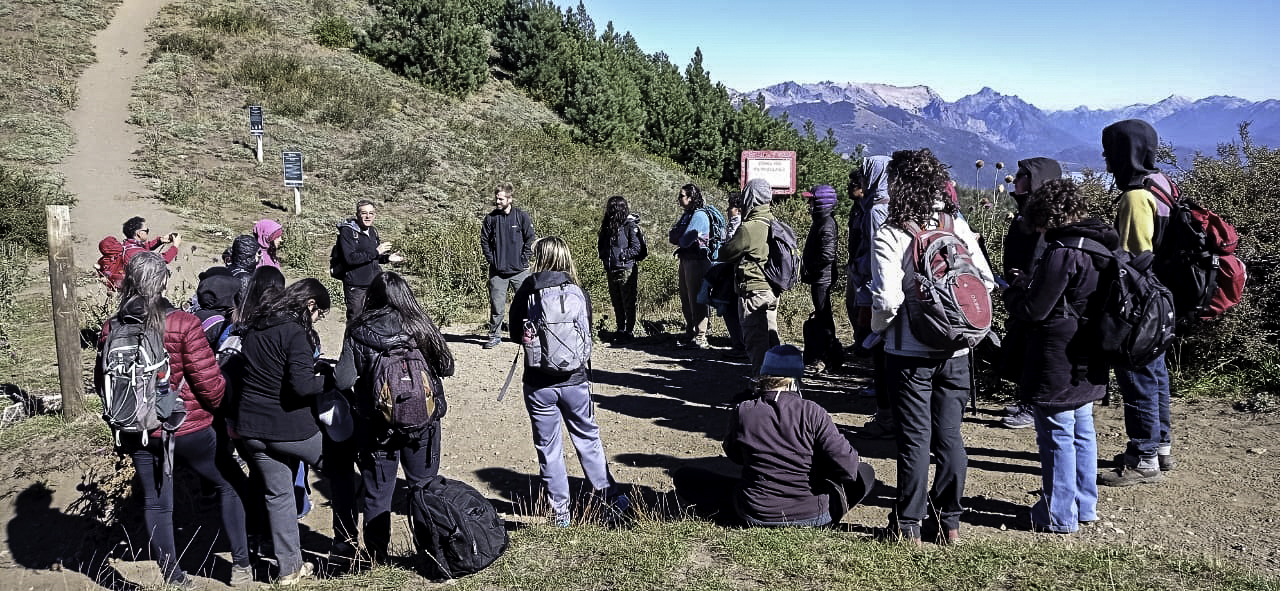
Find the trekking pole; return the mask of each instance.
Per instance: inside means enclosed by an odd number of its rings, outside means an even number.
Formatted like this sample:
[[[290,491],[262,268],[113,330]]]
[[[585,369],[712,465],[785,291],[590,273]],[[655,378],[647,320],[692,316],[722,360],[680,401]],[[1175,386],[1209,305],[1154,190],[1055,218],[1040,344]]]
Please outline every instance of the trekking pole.
[[[513,379],[516,370],[518,365],[518,361],[523,348],[519,348],[513,360],[505,380],[504,384],[499,393],[496,401],[500,402],[503,400]]]

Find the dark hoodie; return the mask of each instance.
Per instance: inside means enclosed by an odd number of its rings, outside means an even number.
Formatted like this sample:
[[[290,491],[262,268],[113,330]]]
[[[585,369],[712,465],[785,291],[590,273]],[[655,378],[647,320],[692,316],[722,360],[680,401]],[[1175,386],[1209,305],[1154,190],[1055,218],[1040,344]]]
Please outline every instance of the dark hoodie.
[[[1020,281],[1004,292],[1004,300],[1010,315],[1027,324],[1024,364],[1019,382],[1020,398],[1054,410],[1070,409],[1103,398],[1108,378],[1108,367],[1101,355],[1090,355],[1098,349],[1096,335],[1084,320],[1099,315],[1103,293],[1097,292],[1102,271],[1111,261],[1065,245],[1079,238],[1093,239],[1112,251],[1120,247],[1120,238],[1111,226],[1096,218],[1090,218],[1045,232],[1046,250],[1034,266],[1035,270],[1029,281]]]
[[[642,239],[638,224],[638,218],[634,215],[629,215],[611,236],[598,236],[597,244],[598,254],[606,271],[613,271],[633,268],[641,251]]]
[[[527,278],[516,293],[509,312],[510,339],[518,344],[522,340],[524,322],[528,315],[528,300],[537,290],[572,283],[569,275],[558,271],[540,271]],[[537,389],[552,387],[564,387],[582,384],[589,380],[588,368],[584,367],[567,376],[547,373],[526,367],[523,373],[523,383],[527,386]],[[587,305],[587,323],[590,327],[593,314],[589,292],[583,290]]]
[[[362,229],[355,217],[338,224],[338,246],[344,265],[345,272],[342,280],[345,286],[368,287],[376,276],[382,272],[380,264],[388,262],[389,254],[380,254],[377,249],[381,242],[376,229],[371,226],[366,229]]]
[[[1024,273],[1032,273],[1032,267],[1044,249],[1044,242],[1040,233],[1024,220],[1023,215],[1029,197],[1047,181],[1061,178],[1062,172],[1060,164],[1051,158],[1037,157],[1019,161],[1016,177],[1029,177],[1028,190],[1024,193],[1010,193],[1018,205],[1018,216],[1009,226],[1003,246],[1002,273],[1007,280],[1016,269]]]
[[[1122,120],[1103,129],[1102,140],[1107,169],[1113,174],[1116,186],[1123,192],[1118,199],[1115,226],[1125,250],[1133,254],[1155,249],[1168,222],[1170,212],[1169,207],[1144,188],[1148,181],[1162,185],[1167,191],[1172,183],[1154,166],[1159,137],[1152,126],[1141,119]]]
[[[235,297],[241,286],[241,281],[229,275],[216,274],[207,277],[199,283],[196,294],[199,308],[195,313],[202,323],[202,327],[210,344],[215,350],[219,344],[219,339],[235,305]]]
[[[861,178],[865,179],[864,197],[856,201],[850,210],[848,244],[849,282],[856,287],[855,306],[871,306],[870,290],[872,251],[875,233],[887,217],[889,199],[887,167],[892,158],[882,155],[864,158],[861,167]]]

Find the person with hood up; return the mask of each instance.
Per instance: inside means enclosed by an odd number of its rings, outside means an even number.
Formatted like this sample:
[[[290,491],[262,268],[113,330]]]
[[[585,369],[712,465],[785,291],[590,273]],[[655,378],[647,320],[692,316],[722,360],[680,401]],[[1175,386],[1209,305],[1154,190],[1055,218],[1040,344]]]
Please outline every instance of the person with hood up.
[[[1115,225],[1123,249],[1133,255],[1153,250],[1168,223],[1170,211],[1144,184],[1149,181],[1159,184],[1168,192],[1171,188],[1168,180],[1155,165],[1158,137],[1154,128],[1144,120],[1130,119],[1108,125],[1102,132],[1103,157],[1118,189],[1122,191],[1118,201]],[[1171,453],[1172,434],[1170,400],[1170,382],[1164,353],[1143,368],[1132,369],[1114,368],[1123,399],[1126,430],[1129,440],[1124,453],[1117,458],[1117,468],[1099,475],[1099,483],[1108,486],[1125,486],[1162,481],[1162,472],[1172,470],[1176,464]]]
[[[614,310],[616,331],[613,343],[620,344],[633,340],[636,321],[636,305],[638,285],[638,260],[645,248],[644,240],[638,225],[639,218],[631,213],[626,199],[621,196],[613,196],[608,199],[598,235],[598,254],[607,275],[610,299]]]
[[[197,307],[194,313],[201,322],[201,326],[212,349],[216,352],[226,328],[231,325],[233,312],[236,307],[236,297],[241,287],[240,280],[227,274],[215,273],[204,277],[198,285],[196,293]]]
[[[1097,445],[1091,406],[1105,395],[1109,372],[1106,359],[1096,353],[1097,333],[1084,319],[1098,316],[1105,294],[1097,291],[1103,269],[1111,263],[1110,258],[1083,249],[1092,244],[1110,252],[1120,247],[1119,235],[1101,219],[1088,217],[1088,198],[1070,178],[1045,181],[1022,205],[1020,222],[1042,236],[1047,246],[1029,274],[1013,267],[1010,274],[1013,280],[1003,296],[1009,314],[1023,323],[1025,353],[1018,392],[1032,410],[1041,465],[1041,498],[1030,511],[1034,529],[1064,534],[1076,532],[1081,524],[1097,520]]]
[[[253,235],[259,249],[259,257],[258,266],[270,266],[279,268],[278,251],[283,241],[283,228],[280,223],[270,219],[258,220],[253,229]]]
[[[833,214],[838,198],[835,189],[829,185],[817,185],[810,194],[809,210],[811,217],[811,223],[802,252],[801,281],[811,286],[811,299],[814,309],[814,317],[821,327],[828,327],[832,340],[835,333],[831,299],[831,287],[836,278],[838,228]],[[840,345],[828,343],[805,343],[807,360],[819,370],[823,369],[821,357],[815,356],[811,353],[829,347]]]
[[[1048,181],[1061,178],[1062,172],[1060,164],[1054,160],[1042,156],[1019,161],[1011,194],[1018,207],[1018,214],[1008,227],[1002,250],[1002,275],[1006,282],[1016,273],[1031,277],[1035,270],[1033,266],[1045,249],[1045,240],[1041,231],[1029,223],[1024,212],[1031,195]],[[1026,330],[1018,318],[1011,317],[1006,322],[1006,333],[1002,340],[1001,355],[1001,372],[1004,378],[1019,384],[1024,356],[1028,352],[1025,348]],[[1030,401],[1020,397],[1015,404],[1007,409],[1010,413],[1000,421],[1004,427],[1015,429],[1033,427],[1034,420]]]
[[[753,381],[757,377],[766,352],[780,343],[777,325],[777,312],[779,296],[764,277],[764,265],[768,258],[769,248],[770,222],[775,219],[771,207],[773,191],[769,182],[762,178],[748,180],[743,192],[742,203],[743,222],[731,239],[721,247],[719,260],[735,265],[735,278],[737,294],[739,298],[739,314],[743,340],[751,361],[751,377]]]
[[[388,425],[381,411],[375,408],[374,371],[378,356],[397,348],[419,349],[431,369],[432,389],[440,394],[437,403],[444,401],[442,378],[454,375],[454,357],[437,326],[417,302],[407,282],[395,272],[383,272],[373,279],[367,294],[366,307],[347,329],[341,356],[334,372],[335,384],[340,391],[354,388],[355,415],[358,425],[354,443],[359,447],[358,463],[363,484],[364,538],[367,549],[376,563],[386,564],[391,536],[392,501],[397,481],[397,467],[402,467],[409,486],[424,482],[438,474],[441,454],[440,418],[445,414],[443,409],[427,427],[415,432],[401,432]]]
[[[869,348],[862,345],[871,333],[871,263],[873,256],[874,237],[888,215],[889,200],[887,167],[890,161],[890,156],[879,155],[863,158],[859,167],[850,172],[849,193],[856,198],[850,210],[848,248],[848,279],[846,297],[846,307],[854,332],[854,345],[860,355],[870,355],[872,359],[872,385],[863,389],[862,394],[876,398],[876,413],[857,431],[860,437],[871,439],[894,439],[897,429],[888,390],[884,382],[884,350],[882,341]]]
[[[356,204],[354,217],[346,220],[338,225],[338,249],[341,260],[343,288],[346,306],[346,319],[349,323],[361,314],[367,288],[376,276],[382,272],[381,263],[397,263],[403,261],[403,255],[391,251],[392,243],[382,241],[373,225],[376,217],[376,206],[371,200],[361,199]]]
[[[906,150],[894,152],[888,167],[890,201],[887,219],[875,233],[872,266],[872,330],[883,336],[885,351],[885,379],[897,423],[897,499],[890,521],[890,530],[919,546],[921,542],[921,525],[929,505],[937,510],[941,543],[958,541],[967,459],[961,432],[962,414],[970,393],[969,348],[946,350],[934,348],[917,339],[910,328],[909,309],[905,304],[904,277],[915,265],[913,226],[925,229],[938,227],[944,215],[952,218],[953,234],[964,243],[987,290],[994,288],[994,280],[977,238],[964,220],[955,217],[956,206],[945,197],[946,168],[927,148],[916,151]],[[932,490],[927,491],[931,454],[936,457],[937,469]]]
[[[697,349],[708,349],[707,336],[710,318],[708,305],[698,303],[698,295],[712,259],[718,255],[711,248],[712,219],[707,211],[703,193],[697,185],[687,183],[679,190],[677,199],[682,213],[668,232],[669,243],[676,247],[675,254],[679,262],[678,281],[680,299],[686,327],[685,339],[676,341],[676,348]]]
[[[547,491],[554,525],[565,528],[571,523],[570,491],[563,453],[562,422],[569,432],[587,481],[593,490],[592,502],[602,502],[614,517],[619,517],[630,508],[629,498],[620,491],[609,470],[594,411],[591,388],[590,366],[588,362],[568,375],[547,372],[527,365],[522,376],[525,405],[531,420],[534,445],[537,451],[541,478]],[[513,342],[522,342],[525,322],[529,317],[529,302],[534,294],[544,289],[578,282],[576,268],[568,244],[556,235],[537,239],[532,248],[531,275],[518,290],[510,309],[510,337]],[[587,292],[581,291],[587,303],[582,317],[576,320],[577,325],[590,327],[592,323],[591,301]]]

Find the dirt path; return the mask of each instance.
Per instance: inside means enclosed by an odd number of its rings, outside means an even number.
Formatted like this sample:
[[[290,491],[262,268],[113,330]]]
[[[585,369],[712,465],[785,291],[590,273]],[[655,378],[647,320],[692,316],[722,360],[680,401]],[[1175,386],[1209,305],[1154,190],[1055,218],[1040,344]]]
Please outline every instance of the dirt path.
[[[95,37],[94,48],[97,60],[80,78],[78,107],[67,116],[76,140],[72,153],[58,167],[67,180],[65,188],[79,198],[72,212],[72,226],[77,238],[75,251],[77,266],[83,269],[91,268],[98,258],[97,242],[108,234],[120,235],[122,222],[134,215],[145,216],[154,233],[176,231],[182,221],[151,198],[154,194],[132,172],[131,157],[139,148],[137,128],[129,124],[129,104],[134,81],[142,72],[147,60],[147,25],[170,0],[124,0],[109,25]]]

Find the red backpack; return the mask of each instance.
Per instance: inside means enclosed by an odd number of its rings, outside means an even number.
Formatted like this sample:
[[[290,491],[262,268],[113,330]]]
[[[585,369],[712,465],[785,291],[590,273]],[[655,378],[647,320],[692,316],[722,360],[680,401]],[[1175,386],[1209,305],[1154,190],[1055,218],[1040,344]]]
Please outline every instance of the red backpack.
[[[1154,248],[1155,260],[1153,268],[1158,278],[1173,294],[1177,313],[1180,318],[1212,319],[1241,301],[1247,277],[1243,264],[1234,255],[1239,239],[1234,226],[1188,197],[1182,196],[1177,185],[1163,175],[1153,176],[1144,181],[1145,188],[1170,209],[1169,221]]]
[[[102,255],[94,266],[100,278],[110,291],[115,291],[119,289],[124,279],[125,271],[124,249],[119,240],[114,236],[108,236],[99,241],[99,250]]]
[[[917,340],[935,349],[952,351],[977,345],[989,332],[992,319],[992,307],[989,293],[965,243],[954,232],[954,222],[950,215],[940,212],[938,228],[925,230],[911,222],[905,230],[912,233],[912,269],[907,271],[904,282],[905,302],[908,326]]]

